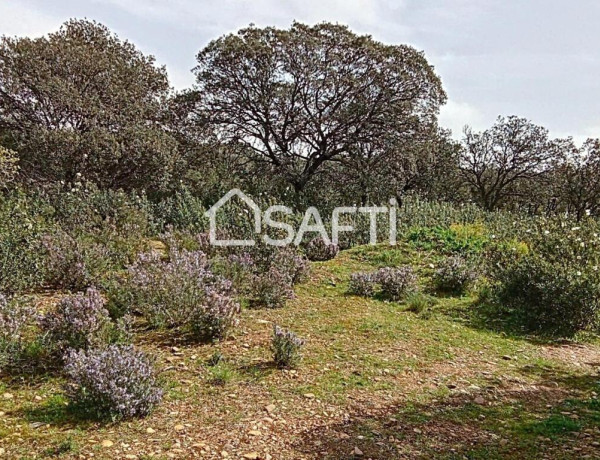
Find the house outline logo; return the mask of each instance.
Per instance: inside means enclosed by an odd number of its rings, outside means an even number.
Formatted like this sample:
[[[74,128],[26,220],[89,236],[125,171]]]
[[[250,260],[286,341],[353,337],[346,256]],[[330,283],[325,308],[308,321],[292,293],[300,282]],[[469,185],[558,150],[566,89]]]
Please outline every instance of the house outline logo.
[[[217,211],[223,206],[235,196],[236,196],[246,204],[252,211],[254,215],[254,229],[255,233],[260,234],[262,229],[262,213],[260,207],[255,203],[253,199],[248,196],[238,188],[234,188],[227,193],[205,212],[205,216],[209,218],[210,222],[209,232],[210,244],[218,246],[252,246],[256,244],[255,240],[229,240],[231,239],[221,240],[217,240]]]

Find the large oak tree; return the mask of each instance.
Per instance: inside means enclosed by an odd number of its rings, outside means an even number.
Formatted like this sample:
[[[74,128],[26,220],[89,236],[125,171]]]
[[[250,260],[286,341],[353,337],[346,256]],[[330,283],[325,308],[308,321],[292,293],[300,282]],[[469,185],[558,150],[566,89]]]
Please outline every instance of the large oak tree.
[[[153,57],[144,55],[129,42],[121,40],[102,25],[85,20],[72,20],[65,23],[58,32],[36,39],[2,37],[0,41],[0,124],[6,144],[18,152],[21,175],[26,179],[37,182],[62,181],[69,183],[83,178],[104,187],[161,189],[168,182],[177,158],[177,142],[165,127],[165,102],[171,93],[165,69],[156,66]]]
[[[213,41],[198,54],[196,69],[198,101],[196,113],[200,120],[210,123],[223,141],[241,143],[254,152],[256,161],[268,163],[300,193],[326,162],[339,161],[357,152],[364,154],[378,148],[383,139],[405,139],[420,131],[422,125],[433,123],[445,96],[440,80],[422,53],[407,45],[386,45],[366,36],[356,35],[345,26],[326,23],[310,26],[294,22],[290,29],[249,27]]]
[[[476,201],[487,210],[493,210],[506,203],[509,198],[515,198],[519,193],[520,185],[534,180],[546,172],[549,160],[558,154],[560,147],[557,143],[549,140],[547,129],[536,125],[526,119],[513,116],[508,117],[499,117],[496,122],[490,129],[477,133],[470,128],[466,128],[461,155],[461,175],[470,188]]]

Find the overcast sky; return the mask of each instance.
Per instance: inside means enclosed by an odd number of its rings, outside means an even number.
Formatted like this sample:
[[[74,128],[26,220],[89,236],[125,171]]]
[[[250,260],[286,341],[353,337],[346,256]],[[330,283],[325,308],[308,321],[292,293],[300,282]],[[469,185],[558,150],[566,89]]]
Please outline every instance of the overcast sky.
[[[134,42],[143,52],[155,55],[159,63],[166,65],[173,85],[178,89],[192,85],[195,54],[212,39],[252,23],[260,26],[273,25],[287,28],[294,19],[311,24],[325,20],[347,24],[356,32],[370,34],[376,39],[390,44],[407,43],[423,51],[441,78],[450,99],[441,112],[440,123],[459,137],[465,123],[481,130],[491,125],[498,115],[520,115],[548,128],[553,136],[560,137],[572,135],[578,142],[587,137],[600,137],[600,1],[596,0],[353,0],[177,0],[166,1],[146,0],[52,0],[0,0],[0,34],[38,36],[57,29],[68,18],[90,18],[105,24],[120,36]]]

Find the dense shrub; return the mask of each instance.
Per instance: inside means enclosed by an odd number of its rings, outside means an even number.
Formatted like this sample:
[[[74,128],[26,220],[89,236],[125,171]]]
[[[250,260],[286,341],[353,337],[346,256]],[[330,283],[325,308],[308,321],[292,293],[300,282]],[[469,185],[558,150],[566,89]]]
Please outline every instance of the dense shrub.
[[[437,289],[442,291],[460,294],[473,282],[477,279],[477,274],[473,266],[460,256],[452,256],[443,260],[440,264],[434,275],[434,283]]]
[[[356,273],[353,273],[350,278],[349,293],[356,295],[368,297],[372,296],[375,292],[377,280],[373,273],[360,272]]]
[[[237,317],[240,312],[240,304],[236,299],[229,295],[223,295],[231,290],[231,283],[226,280],[221,280],[217,283],[214,283],[206,289],[204,303],[204,308],[194,310],[191,315],[189,321],[189,326],[191,331],[194,336],[201,340],[209,340],[225,338],[228,332],[237,322]]]
[[[89,288],[85,294],[78,294],[65,297],[60,301],[55,309],[45,314],[40,320],[40,326],[52,348],[61,355],[69,349],[86,349],[103,346],[116,341],[124,340],[126,336],[125,323],[116,324],[112,322],[108,313],[104,306],[104,301],[99,292],[94,288]]]
[[[53,235],[45,235],[43,239],[43,245],[46,252],[45,262],[46,264],[46,283],[51,287],[61,289],[67,289],[80,290],[84,289],[89,285],[90,279],[86,266],[82,252],[79,247],[78,242],[65,232],[59,232]]]
[[[250,303],[252,307],[280,308],[284,306],[287,300],[294,298],[294,293],[290,276],[286,271],[283,271],[276,267],[271,267],[267,272],[255,275],[252,282],[252,287],[250,295]]]
[[[18,164],[18,156],[15,152],[4,147],[0,145],[0,189],[5,189],[12,184],[17,174],[19,169]]]
[[[570,336],[579,331],[592,328],[598,324],[598,315],[600,311],[600,241],[595,223],[570,229],[558,224],[542,223],[541,227],[526,233],[524,237],[530,249],[525,253],[518,254],[516,250],[498,253],[492,258],[490,266],[493,279],[498,283],[497,294],[501,304],[511,309],[520,325],[527,331],[564,336]]]
[[[35,289],[42,286],[44,278],[44,252],[42,246],[42,237],[52,226],[50,219],[51,209],[41,201],[18,191],[14,191],[8,194],[0,194],[0,291],[10,294]]]
[[[8,298],[0,293],[0,370],[17,365],[23,354],[26,344],[26,328],[29,327],[35,317],[35,310],[27,305]]]
[[[382,268],[377,271],[375,276],[377,281],[381,287],[382,294],[387,297],[393,300],[399,300],[405,297],[406,295],[415,291],[417,287],[417,277],[410,266],[404,266],[395,268],[388,267]]]
[[[310,266],[307,258],[298,252],[295,247],[289,246],[284,247],[274,247],[274,252],[270,259],[271,263],[271,267],[275,267],[281,271],[287,274],[290,280],[293,285],[300,283],[306,280],[310,271]]]
[[[290,330],[287,330],[275,325],[273,330],[272,343],[272,348],[275,364],[281,368],[292,368],[296,366],[301,359],[301,355],[300,351],[305,342]]]
[[[228,328],[233,325],[240,310],[239,304],[234,298],[231,282],[211,270],[208,259],[203,252],[171,249],[168,260],[163,260],[157,252],[140,254],[136,262],[129,267],[128,287],[136,309],[144,315],[151,325],[158,327],[171,327],[182,326],[205,339],[222,337]]]
[[[303,281],[307,278],[310,266],[306,258],[294,247],[279,247],[260,244],[254,247],[244,248],[243,251],[234,251],[219,262],[219,257],[212,262],[217,265],[220,272],[224,273],[228,278],[233,280],[239,292],[243,293],[248,298],[251,305],[257,307],[277,308],[285,305],[286,300],[294,297],[293,286]]]
[[[339,251],[338,245],[333,243],[327,243],[322,237],[318,237],[313,239],[306,245],[305,249],[306,255],[310,261],[325,261],[330,260],[336,257]]]
[[[112,345],[107,348],[75,351],[71,350],[66,358],[65,372],[68,378],[66,393],[74,407],[92,417],[118,419],[145,416],[161,401],[163,393],[157,381],[152,364],[145,354],[129,346]]]

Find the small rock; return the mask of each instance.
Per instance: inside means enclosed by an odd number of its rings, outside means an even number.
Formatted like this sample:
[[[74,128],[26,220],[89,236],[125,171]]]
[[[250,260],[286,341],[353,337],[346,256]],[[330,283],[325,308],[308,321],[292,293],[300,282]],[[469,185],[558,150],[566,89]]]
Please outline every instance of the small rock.
[[[151,434],[155,433],[155,430],[153,428],[149,427],[146,429],[146,433]]]
[[[315,397],[316,396],[312,393],[307,393],[303,395],[306,399],[314,399]]]
[[[512,357],[508,355],[505,355],[501,357],[503,358],[501,359],[506,360],[512,360]]]
[[[184,425],[180,424],[176,424],[178,425],[175,425],[174,429],[176,430],[174,431],[183,431],[185,429]]]
[[[4,393],[3,396],[4,399],[12,399],[14,398],[13,394],[6,392],[8,393]]]
[[[275,411],[276,410],[276,406],[274,404],[270,404],[266,406],[265,409],[269,414]]]
[[[257,430],[251,430],[250,432],[249,430],[249,435],[254,436],[260,436],[261,434],[261,432]]]
[[[227,458],[229,457],[229,453],[226,451],[221,451],[221,453],[220,454],[222,458]]]
[[[252,452],[243,455],[243,458],[249,460],[257,460],[260,458],[258,453],[256,452]]]
[[[124,458],[132,460],[133,459],[137,459],[137,456],[133,454],[128,454],[124,456],[126,457]]]
[[[356,456],[362,456],[365,454],[357,447],[355,447],[353,453]]]
[[[109,440],[104,440],[101,442],[101,446],[107,448],[113,446],[113,441]]]
[[[475,403],[481,405],[485,404],[485,401],[483,397],[479,396],[477,396],[474,400]]]

